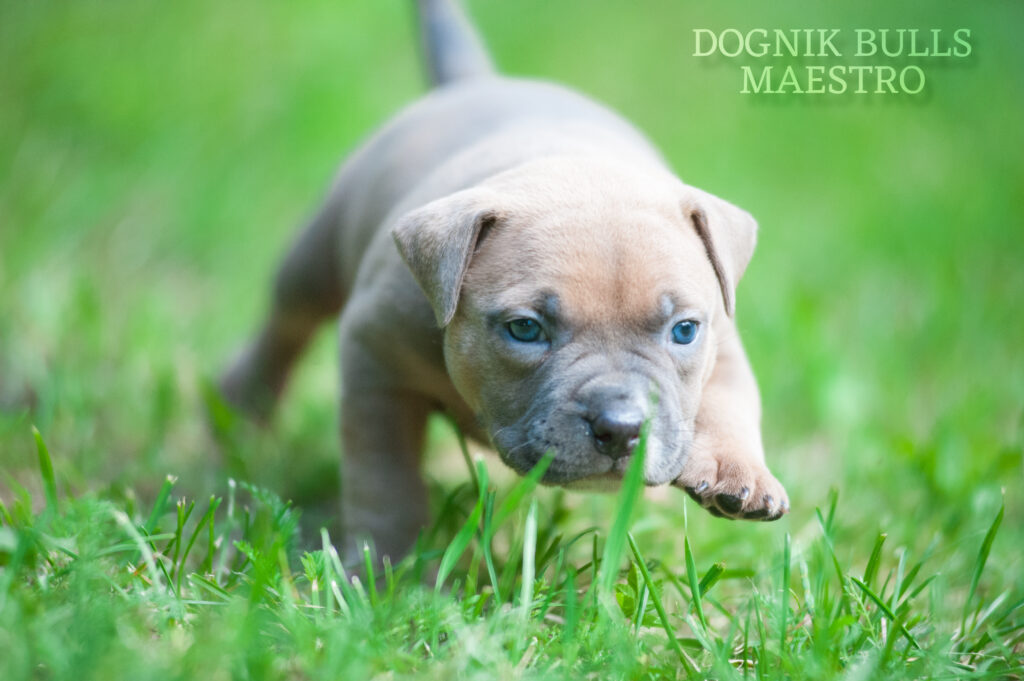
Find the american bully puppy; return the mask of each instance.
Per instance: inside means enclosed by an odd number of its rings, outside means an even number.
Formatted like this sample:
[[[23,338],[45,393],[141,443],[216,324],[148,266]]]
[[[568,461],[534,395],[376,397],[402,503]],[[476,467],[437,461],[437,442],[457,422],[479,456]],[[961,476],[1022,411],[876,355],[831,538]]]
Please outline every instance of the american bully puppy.
[[[747,212],[678,180],[648,141],[623,118],[587,98],[555,84],[499,76],[459,8],[449,0],[421,0],[419,10],[427,61],[436,87],[381,128],[345,161],[323,206],[286,256],[274,283],[270,313],[258,336],[221,380],[228,401],[257,418],[267,418],[293,364],[318,324],[340,314],[343,475],[342,513],[349,540],[371,538],[379,555],[402,556],[429,518],[420,461],[426,417],[435,410],[446,410],[469,435],[492,445],[506,464],[522,474],[548,452],[555,454],[543,482],[579,488],[613,486],[620,480],[647,422],[644,478],[647,485],[674,484],[719,517],[774,520],[788,510],[787,494],[763,462],[758,389],[733,323],[735,288],[755,248],[756,223]]]

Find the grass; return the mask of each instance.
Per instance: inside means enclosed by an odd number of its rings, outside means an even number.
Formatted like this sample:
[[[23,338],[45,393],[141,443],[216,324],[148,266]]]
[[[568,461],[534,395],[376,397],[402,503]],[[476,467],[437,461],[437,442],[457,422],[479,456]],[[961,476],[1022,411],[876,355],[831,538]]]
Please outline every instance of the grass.
[[[650,3],[649,11],[583,1],[470,4],[502,67],[568,82],[622,110],[657,142],[683,178],[748,208],[761,221],[760,245],[738,293],[739,322],[762,390],[768,460],[791,494],[793,513],[773,525],[714,520],[678,493],[645,497],[629,484],[617,495],[580,496],[511,479],[492,458],[460,465],[456,440],[442,419],[430,426],[428,460],[436,522],[409,559],[367,577],[344,573],[330,542],[337,490],[334,339],[326,330],[299,371],[272,430],[257,431],[217,407],[208,383],[256,321],[275,259],[319,196],[339,157],[373,126],[422,90],[406,2],[313,1],[300,8],[259,1],[239,9],[197,2],[0,2],[0,298],[0,678],[719,678],[1024,678],[1024,508],[1020,502],[1024,413],[1024,319],[1017,312],[1024,287],[1023,130],[1024,70],[1015,30],[1024,17],[1017,3],[944,4],[923,10],[909,2],[811,7],[804,3]],[[735,63],[689,57],[691,27],[970,26],[977,47],[971,60],[928,64],[929,90],[922,98],[751,98],[737,94]]]
[[[230,483],[225,511],[220,497],[211,498],[200,516],[197,503],[160,493],[152,509],[124,507],[95,495],[59,499],[36,513],[26,491],[4,508],[0,548],[5,563],[0,590],[5,678],[109,678],[114,669],[119,677],[372,678],[388,672],[398,678],[588,678],[810,678],[1012,678],[1024,673],[1018,654],[1024,639],[1024,599],[1008,590],[986,599],[974,598],[1004,509],[970,555],[974,574],[959,627],[948,628],[960,606],[944,597],[952,586],[934,556],[917,556],[909,550],[883,555],[884,534],[877,538],[863,572],[836,554],[837,537],[844,533],[836,495],[816,514],[820,530],[793,549],[787,533],[782,549],[765,558],[755,574],[728,572],[718,562],[701,572],[684,527],[685,565],[644,558],[640,541],[627,529],[642,478],[629,474],[607,535],[593,527],[567,539],[537,521],[563,511],[519,490],[535,483],[526,477],[500,501],[514,500],[498,526],[483,511],[487,500],[498,502],[481,461],[479,492],[466,482],[454,491],[478,498],[467,518],[453,505],[450,520],[464,523],[453,539],[420,546],[407,560],[376,575],[369,555],[362,579],[344,569],[325,529],[320,549],[297,552],[298,518],[292,506],[265,489]],[[480,578],[488,543],[499,539],[510,548],[498,555],[498,580]],[[39,439],[42,477],[52,481],[50,457]],[[424,587],[424,574],[436,567],[436,589]]]

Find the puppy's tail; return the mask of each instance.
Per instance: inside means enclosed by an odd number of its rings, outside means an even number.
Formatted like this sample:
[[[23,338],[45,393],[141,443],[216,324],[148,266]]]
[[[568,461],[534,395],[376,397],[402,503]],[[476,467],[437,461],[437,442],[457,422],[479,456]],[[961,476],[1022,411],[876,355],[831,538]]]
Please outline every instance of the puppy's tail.
[[[491,75],[495,72],[492,62],[480,38],[456,0],[417,0],[421,38],[426,64],[431,81],[436,87],[460,80]]]

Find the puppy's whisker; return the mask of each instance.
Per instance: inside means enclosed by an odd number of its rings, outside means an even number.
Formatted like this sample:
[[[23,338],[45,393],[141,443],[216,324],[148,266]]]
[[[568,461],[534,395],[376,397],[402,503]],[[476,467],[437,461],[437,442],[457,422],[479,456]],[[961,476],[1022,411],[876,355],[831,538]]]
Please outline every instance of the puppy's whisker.
[[[540,439],[529,439],[521,443],[508,450],[507,454],[510,455],[526,447],[531,447],[537,443]]]

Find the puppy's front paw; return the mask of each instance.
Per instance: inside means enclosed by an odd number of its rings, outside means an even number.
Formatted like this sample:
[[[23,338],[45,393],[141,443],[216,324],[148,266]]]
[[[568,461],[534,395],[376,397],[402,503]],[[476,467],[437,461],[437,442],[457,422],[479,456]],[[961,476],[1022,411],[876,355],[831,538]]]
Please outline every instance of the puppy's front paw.
[[[681,475],[673,484],[687,492],[693,499],[713,515],[727,518],[769,521],[776,520],[789,511],[789,500],[783,487],[763,463],[739,457],[722,456],[705,452],[695,452],[687,463]]]

